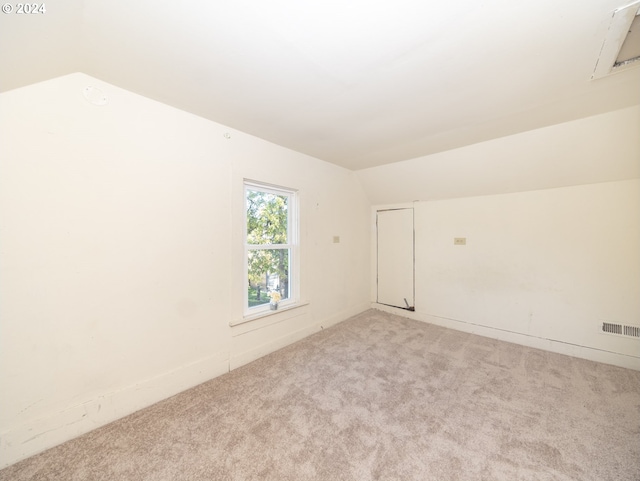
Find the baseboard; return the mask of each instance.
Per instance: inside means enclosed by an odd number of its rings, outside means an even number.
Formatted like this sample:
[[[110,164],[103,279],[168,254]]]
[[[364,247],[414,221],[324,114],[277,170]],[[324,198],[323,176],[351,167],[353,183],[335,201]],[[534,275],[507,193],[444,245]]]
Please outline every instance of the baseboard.
[[[285,347],[312,334],[318,330],[314,324],[300,329],[277,338],[246,351],[237,354],[233,354],[230,358],[230,370],[236,369],[269,354]]]
[[[181,367],[127,387],[97,397],[42,418],[26,420],[5,431],[0,434],[0,469],[86,433],[218,376],[229,371],[228,352],[221,352],[207,358]]]
[[[287,346],[308,336],[339,323],[370,308],[370,303],[366,302],[345,310],[341,311],[334,315],[312,323],[295,331],[261,344],[251,349],[238,353],[232,353],[230,359],[230,369],[233,370]]]
[[[356,315],[357,315],[371,308],[370,302],[366,302],[344,310],[334,315],[325,319],[321,322],[317,323],[320,329],[325,329]]]
[[[444,327],[530,347],[589,360],[640,371],[640,358],[604,350],[523,334],[458,320],[449,319],[418,312],[412,312],[404,309],[392,307],[375,303],[371,303],[372,308],[404,317]]]

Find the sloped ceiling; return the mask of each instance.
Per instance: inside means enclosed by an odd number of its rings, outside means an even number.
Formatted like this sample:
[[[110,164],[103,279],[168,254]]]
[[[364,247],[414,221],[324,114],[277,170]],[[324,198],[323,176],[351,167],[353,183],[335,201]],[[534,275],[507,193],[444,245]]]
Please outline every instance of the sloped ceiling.
[[[0,17],[0,88],[8,90],[78,70],[129,90],[301,152],[356,170],[413,158],[503,136],[640,104],[640,67],[595,80],[590,80],[614,10],[628,3],[623,0],[574,0],[488,1],[366,0],[307,2],[296,0],[193,0],[184,2],[104,0],[70,0],[48,4],[46,14],[5,14]]]

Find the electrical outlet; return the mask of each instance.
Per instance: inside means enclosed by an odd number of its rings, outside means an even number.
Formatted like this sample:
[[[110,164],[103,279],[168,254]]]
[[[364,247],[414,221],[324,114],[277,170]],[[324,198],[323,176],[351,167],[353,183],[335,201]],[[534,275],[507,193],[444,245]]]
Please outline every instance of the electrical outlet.
[[[466,238],[464,237],[458,237],[454,238],[454,245],[466,245]]]

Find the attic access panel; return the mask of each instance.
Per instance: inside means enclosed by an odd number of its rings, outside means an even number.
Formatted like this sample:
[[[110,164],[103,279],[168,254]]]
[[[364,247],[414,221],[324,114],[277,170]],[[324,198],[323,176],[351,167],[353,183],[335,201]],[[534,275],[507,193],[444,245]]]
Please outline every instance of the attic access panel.
[[[634,61],[640,59],[640,10],[634,18],[615,62],[614,67],[615,68],[624,64],[630,61]]]
[[[640,66],[640,16],[640,1],[636,1],[631,4],[615,10],[612,15],[604,41],[591,78],[593,80],[633,67]]]

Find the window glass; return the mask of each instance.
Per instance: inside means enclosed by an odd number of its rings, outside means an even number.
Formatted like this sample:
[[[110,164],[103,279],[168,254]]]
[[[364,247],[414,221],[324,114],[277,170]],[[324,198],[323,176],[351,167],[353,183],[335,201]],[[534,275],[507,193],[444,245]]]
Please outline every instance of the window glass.
[[[272,308],[268,306],[274,298],[285,305],[293,302],[295,275],[292,270],[296,246],[294,240],[297,239],[295,211],[296,192],[283,189],[251,183],[245,183],[245,203],[246,213],[245,238],[246,282],[245,286],[246,298],[245,310],[253,313]]]
[[[269,293],[276,291],[280,294],[281,301],[289,300],[289,261],[291,249],[263,249],[261,250],[252,250],[248,251],[248,307],[252,307],[269,303],[270,301]]]
[[[289,201],[288,196],[282,195],[277,195],[269,192],[247,189],[246,202],[247,200],[247,243],[254,245],[277,244],[288,244],[288,205]]]

